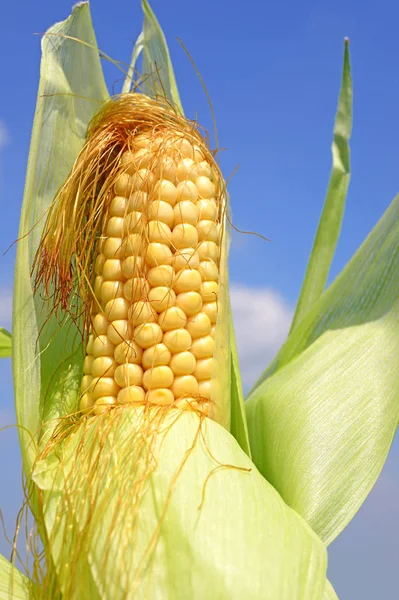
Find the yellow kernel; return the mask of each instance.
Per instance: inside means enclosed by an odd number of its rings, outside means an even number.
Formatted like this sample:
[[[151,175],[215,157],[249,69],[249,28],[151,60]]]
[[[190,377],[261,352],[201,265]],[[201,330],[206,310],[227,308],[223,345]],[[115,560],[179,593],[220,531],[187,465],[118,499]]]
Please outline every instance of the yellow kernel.
[[[154,166],[154,172],[157,178],[161,180],[167,180],[174,183],[176,179],[176,167],[175,163],[171,157],[165,156],[160,157],[162,158],[158,158]]]
[[[198,383],[193,375],[182,375],[184,376],[179,376],[174,379],[173,383],[171,388],[175,398],[180,398],[183,396],[195,396],[198,392]]]
[[[105,235],[109,237],[117,237],[121,238],[123,234],[124,224],[125,221],[123,217],[111,217],[107,222],[105,231]]]
[[[217,210],[216,201],[209,199],[201,199],[197,201],[196,207],[197,205],[199,219],[206,220],[215,221],[217,217]]]
[[[205,336],[209,334],[211,329],[211,322],[208,316],[204,312],[200,312],[195,315],[188,318],[186,327],[193,339]]]
[[[205,358],[197,361],[195,370],[194,375],[198,381],[202,380],[211,379],[214,367],[214,358]]]
[[[135,256],[133,257],[141,256],[144,252],[145,248],[144,239],[142,235],[137,233],[131,233],[124,238],[122,246],[122,251],[125,256]]]
[[[95,279],[94,285],[94,289],[93,289],[95,297],[98,299],[100,297],[101,289],[102,285],[104,281],[104,277],[101,275],[97,275]],[[105,261],[104,265],[105,265],[107,261]]]
[[[178,203],[184,201],[189,201],[193,203],[197,202],[198,195],[198,191],[195,185],[192,181],[188,180],[186,181],[182,181],[177,185],[176,192],[176,200]]]
[[[137,191],[132,193],[127,202],[126,211],[124,212],[137,211],[143,211],[147,205],[148,201],[148,196],[146,192],[142,191]]]
[[[166,179],[163,179],[156,183],[154,187],[154,191],[153,194],[154,200],[161,200],[169,204],[173,207],[175,205],[177,196],[177,190],[174,184]]]
[[[194,248],[182,248],[175,253],[172,258],[171,263],[174,268],[177,272],[183,269],[191,268],[192,269],[196,269],[199,265],[200,261],[198,253],[196,252]]]
[[[112,321],[107,330],[108,337],[113,344],[117,345],[129,339],[130,339],[132,331],[129,321],[122,319]]]
[[[127,299],[119,297],[108,301],[105,305],[104,312],[109,321],[119,320],[128,318],[129,303]]]
[[[97,275],[101,275],[106,258],[104,254],[102,253],[100,254],[98,254],[98,255],[95,262],[95,274]]]
[[[88,354],[92,355],[93,351],[93,347],[94,337],[92,334],[90,334],[87,341],[86,352]]]
[[[189,247],[196,247],[198,243],[198,234],[196,229],[193,225],[182,223],[175,226],[172,231],[172,236],[171,238],[172,246],[177,249],[181,249]]]
[[[218,304],[215,300],[215,302],[207,302],[203,304],[203,308],[202,309],[204,313],[208,316],[210,320],[212,325],[214,325],[217,320]]]
[[[183,138],[174,142],[174,147],[178,154],[182,157],[189,158],[193,159],[194,155],[194,152],[192,144],[187,139]]]
[[[109,322],[105,315],[102,313],[97,313],[92,320],[92,327],[93,331],[97,336],[106,333],[108,328]]]
[[[173,225],[174,219],[174,214],[173,209],[171,205],[164,201],[158,200],[153,200],[150,204],[148,210],[148,219],[151,221],[160,221],[166,224],[170,229]]]
[[[122,196],[128,198],[132,190],[132,183],[130,175],[126,173],[121,173],[115,181],[114,188],[115,194],[118,196]]]
[[[160,389],[156,389],[150,390],[147,394],[146,399],[148,403],[159,405],[171,405],[174,401],[174,396],[170,389],[162,388],[158,388]]]
[[[119,404],[140,403],[144,402],[145,398],[145,393],[142,387],[136,386],[130,386],[124,388],[120,390],[117,397],[117,401]]]
[[[196,366],[196,360],[194,356],[190,351],[184,351],[179,353],[173,354],[171,359],[169,365],[175,375],[186,375],[194,373]]]
[[[146,133],[142,133],[134,136],[133,141],[134,149],[145,148],[151,143],[152,139],[150,135]]]
[[[208,177],[206,178],[212,179],[213,176],[212,169],[209,163],[205,160],[204,160],[197,163],[197,167],[198,175],[201,176]]]
[[[131,186],[132,186],[131,190],[134,194],[134,192],[143,191],[147,192],[151,189],[154,184],[155,178],[153,174],[150,170],[146,169],[138,169],[131,177]]]
[[[187,223],[192,225],[196,225],[198,218],[198,210],[195,204],[188,200],[184,200],[175,205],[174,210],[174,225],[183,223]]]
[[[173,267],[169,265],[159,265],[161,266],[154,267],[150,269],[147,274],[147,279],[150,285],[154,287],[158,286],[162,286],[171,287],[175,275]]]
[[[195,179],[195,184],[197,188],[199,196],[202,198],[208,199],[215,196],[215,186],[213,182],[207,177],[203,176],[200,176]]]
[[[110,206],[109,213],[112,218],[112,216],[117,217],[121,217],[125,216],[127,209],[127,200],[125,197],[121,196],[115,196],[112,200]]]
[[[192,344],[192,338],[190,334],[187,330],[183,328],[179,328],[174,330],[168,331],[163,335],[163,342],[168,348],[172,353],[180,352],[189,349]]]
[[[156,313],[149,302],[141,300],[132,304],[129,310],[129,319],[135,327],[144,323],[149,322],[154,322],[157,316]]]
[[[131,303],[147,298],[148,294],[150,290],[150,286],[148,282],[145,277],[135,277],[125,282],[123,290],[124,296]]]
[[[105,304],[110,301],[116,299],[114,298],[119,298],[123,297],[123,282],[119,281],[103,281],[101,288],[101,301]]]
[[[124,279],[123,273],[121,267],[121,261],[118,259],[107,259],[104,264],[103,271],[103,276],[104,280],[115,281],[119,281]]]
[[[198,172],[197,165],[192,158],[183,158],[178,162],[176,170],[176,177],[178,181],[182,181],[188,179],[194,181],[198,178]]]
[[[89,391],[93,380],[93,376],[91,375],[84,375],[82,378],[80,388],[80,392],[83,394]]]
[[[214,340],[215,337],[216,327],[214,324],[211,329],[211,332],[210,334]]]
[[[168,246],[162,243],[156,242],[152,242],[148,244],[146,255],[146,262],[152,267],[158,266],[164,264],[169,264],[171,260],[172,256],[172,252]]]
[[[134,210],[134,211],[128,213],[124,219],[123,230],[123,234],[129,234],[138,233],[143,230],[145,223],[142,212]]]
[[[122,271],[124,276],[128,279],[140,276],[145,273],[146,269],[144,258],[141,256],[130,255],[122,261]]]
[[[110,341],[106,335],[101,335],[94,338],[93,345],[93,349],[92,353],[95,358],[102,356],[113,356],[115,348],[114,344]]]
[[[171,330],[185,327],[187,322],[187,318],[184,312],[177,306],[174,306],[167,309],[160,314],[158,321],[163,331],[169,331]]]
[[[176,300],[176,305],[184,311],[187,316],[193,315],[197,313],[201,310],[203,302],[201,297],[199,293],[194,291],[190,291],[186,292],[183,292],[177,295]]]
[[[86,355],[83,365],[83,373],[91,375],[92,373],[92,366],[94,359],[95,358],[91,355]]]
[[[163,365],[168,365],[171,358],[171,353],[168,349],[164,343],[159,343],[147,349],[143,352],[142,360],[142,364],[145,369],[152,367]]]
[[[191,291],[195,291],[199,290],[202,282],[201,276],[198,270],[192,269],[185,269],[178,272],[174,281],[173,288],[177,294],[184,292]]]
[[[209,379],[209,380],[198,381],[198,394],[202,397],[209,399],[211,398],[211,380]]]
[[[110,237],[105,240],[103,248],[103,254],[98,256],[104,256],[104,260],[103,265],[104,267],[105,259],[118,259],[122,258],[122,239],[119,237]]]
[[[196,224],[196,228],[198,233],[198,237],[199,241],[211,241],[215,243],[219,243],[220,234],[220,230],[219,225],[215,221],[205,220],[201,220]]]
[[[91,389],[90,393],[94,400],[95,400],[103,396],[114,396],[116,397],[119,391],[119,387],[113,377],[100,377],[98,378],[93,378],[91,385]]]
[[[150,368],[145,371],[143,377],[143,386],[146,390],[151,389],[163,388],[167,388],[171,386],[173,382],[174,376],[173,371],[167,366],[163,365]]]
[[[146,148],[141,148],[133,153],[129,151],[124,152],[121,157],[121,163],[125,169],[128,174],[133,175],[136,170],[143,168],[148,168],[149,165],[153,156],[153,154]]]
[[[216,263],[218,259],[219,255],[219,248],[214,242],[210,241],[202,241],[197,247],[197,251],[200,257],[201,261],[210,260]]]
[[[201,149],[198,145],[194,145],[193,147],[194,155],[194,159],[196,162],[200,162],[204,160],[204,155]]]
[[[114,377],[117,384],[121,387],[136,386],[140,386],[142,381],[143,375],[143,369],[139,365],[131,363],[127,363],[118,366],[115,371]]]
[[[79,407],[81,412],[85,413],[90,412],[94,404],[94,401],[90,394],[83,394],[83,395],[80,400]]]
[[[161,328],[159,324],[152,322],[148,322],[150,323],[145,323],[137,327],[134,331],[134,338],[136,342],[141,348],[146,349],[162,341],[163,333]]]
[[[204,302],[213,302],[217,300],[218,294],[218,289],[219,287],[217,282],[213,281],[205,281],[201,284],[200,293],[202,298]]]
[[[116,346],[114,353],[114,357],[117,363],[122,364],[127,362],[135,364],[140,364],[142,359],[143,352],[142,348],[133,340],[128,341],[126,340]]]
[[[114,374],[116,366],[116,363],[113,357],[109,356],[102,356],[94,359],[92,366],[92,371],[93,377],[112,377]]]
[[[219,278],[219,271],[217,265],[213,261],[209,260],[201,261],[198,267],[198,271],[200,272],[203,281],[210,281],[217,282]]]
[[[210,334],[205,336],[194,339],[190,350],[194,356],[198,359],[209,358],[213,356],[214,350],[214,341]]]
[[[114,396],[104,396],[99,398],[95,401],[94,406],[93,413],[97,416],[106,412],[107,412],[108,409],[116,404],[116,397]]]
[[[172,233],[168,225],[160,221],[150,221],[147,226],[146,231],[146,235],[148,238],[149,242],[159,242],[165,244],[169,246],[171,242]]]
[[[159,313],[163,312],[165,310],[170,307],[175,305],[176,301],[176,296],[175,292],[171,289],[165,286],[159,286],[151,289],[148,295],[148,300],[153,309]]]

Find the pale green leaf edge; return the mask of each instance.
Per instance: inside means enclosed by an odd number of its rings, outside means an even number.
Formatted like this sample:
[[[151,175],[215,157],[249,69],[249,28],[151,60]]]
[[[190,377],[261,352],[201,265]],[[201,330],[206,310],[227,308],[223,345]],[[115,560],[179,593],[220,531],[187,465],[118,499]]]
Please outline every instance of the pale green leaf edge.
[[[33,297],[31,269],[44,222],[43,218],[58,189],[68,174],[85,139],[87,124],[108,96],[91,21],[88,2],[75,6],[69,18],[51,27],[42,39],[42,55],[37,102],[32,133],[16,257],[13,302],[13,370],[16,412],[24,470],[28,478],[36,455],[36,446],[40,424],[44,421],[65,414],[67,405],[70,411],[75,401],[82,362],[79,356],[73,356],[76,346],[76,336],[71,328],[53,318],[47,323],[49,306],[44,305],[40,296]],[[83,60],[85,65],[84,78],[79,67]],[[60,365],[60,356],[65,356],[66,360]],[[40,353],[37,346],[40,331]]]
[[[11,357],[12,353],[12,338],[11,333],[7,331],[7,330],[1,327],[0,328],[0,358],[6,358]]]
[[[373,230],[340,275],[318,301],[283,347],[281,355],[285,365],[262,383],[250,396],[246,405],[253,460],[261,472],[279,492],[286,502],[305,518],[326,544],[331,543],[355,515],[374,485],[384,464],[396,431],[399,413],[399,197],[397,196]]]
[[[31,597],[30,593],[31,589],[31,584],[29,579],[10,562],[0,554],[0,600],[29,600]]]
[[[332,168],[325,201],[317,231],[291,327],[290,335],[296,327],[322,294],[326,285],[330,268],[338,241],[342,223],[350,177],[350,158],[349,143],[352,127],[352,84],[349,49],[349,41],[345,40],[343,69],[340,93],[334,127],[332,147]]]
[[[151,78],[141,86],[144,93],[154,97],[158,89],[161,96],[165,95],[183,115],[183,110],[171,60],[165,36],[148,1],[149,0],[142,0],[142,9],[144,14],[143,37],[143,73],[147,74],[154,73],[154,77]],[[160,90],[157,78],[161,81],[162,87]]]

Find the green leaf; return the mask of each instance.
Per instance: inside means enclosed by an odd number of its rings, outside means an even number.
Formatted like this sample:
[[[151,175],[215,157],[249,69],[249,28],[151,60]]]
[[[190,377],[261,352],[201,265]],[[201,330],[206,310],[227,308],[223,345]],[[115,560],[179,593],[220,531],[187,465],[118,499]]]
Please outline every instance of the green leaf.
[[[193,413],[169,414],[126,408],[112,411],[108,416],[80,422],[40,463],[37,481],[43,489],[43,511],[53,558],[64,596],[69,597],[71,589],[78,598],[126,598],[128,593],[136,598],[158,598],[176,600],[215,598],[222,600],[261,599],[268,600],[316,600],[322,598],[325,586],[326,548],[304,521],[284,503],[269,483],[262,477],[231,435],[221,426],[207,419],[202,421]]]
[[[0,600],[28,600],[32,597],[29,592],[31,587],[29,579],[24,575],[11,563],[4,557],[0,554]]]
[[[147,0],[142,0],[142,7],[144,14],[143,37],[142,41],[143,47],[143,58],[142,71],[144,75],[152,75],[141,87],[143,92],[153,97],[157,95],[166,96],[183,115],[183,111],[168,48],[164,34]]]
[[[144,36],[142,31],[139,35],[133,48],[131,59],[128,71],[125,78],[122,90],[122,93],[128,93],[131,89],[134,76],[136,69],[136,65],[139,57],[143,49],[143,42]]]
[[[52,302],[44,303],[38,293],[34,300],[30,273],[44,222],[44,216],[60,186],[67,176],[84,141],[88,123],[108,96],[103,76],[88,4],[84,3],[77,5],[68,19],[52,27],[43,38],[39,88],[31,142],[16,258],[13,321],[13,363],[16,409],[24,467],[28,476],[35,457],[35,443],[42,420],[64,414],[75,400],[82,361],[81,353],[75,351],[79,341],[73,324],[48,317]]]
[[[338,597],[331,583],[327,580],[326,579],[326,584],[323,597],[323,600],[338,600]]]
[[[251,453],[245,409],[239,365],[235,336],[233,321],[230,313],[230,341],[231,349],[230,353],[231,361],[231,432],[241,447],[250,458]],[[231,313],[231,305],[230,310]]]
[[[12,338],[11,333],[10,333],[5,329],[1,327],[0,328],[0,358],[6,358],[11,356],[12,354]]]
[[[308,264],[304,280],[291,327],[292,332],[309,310],[320,297],[325,288],[331,264],[333,259],[341,228],[350,176],[349,147],[349,142],[352,126],[352,82],[350,69],[349,46],[349,40],[345,40],[344,59],[341,88],[334,128],[332,148],[332,170],[324,206]]]
[[[281,367],[252,392],[247,403],[247,413],[253,459],[258,468],[288,504],[304,517],[325,543],[331,543],[350,521],[372,488],[383,466],[397,427],[399,405],[399,195],[344,270],[290,336],[280,353]]]

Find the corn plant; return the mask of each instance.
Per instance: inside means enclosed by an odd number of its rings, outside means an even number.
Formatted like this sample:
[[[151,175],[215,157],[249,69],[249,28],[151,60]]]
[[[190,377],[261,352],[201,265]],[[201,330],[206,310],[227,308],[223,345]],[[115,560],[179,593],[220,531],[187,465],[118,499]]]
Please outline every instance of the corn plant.
[[[12,350],[16,410],[26,487],[26,501],[36,523],[30,546],[29,572],[25,575],[12,562],[0,557],[0,598],[94,598],[204,599],[331,600],[337,596],[326,577],[327,548],[358,511],[381,471],[397,427],[398,399],[399,198],[393,203],[338,278],[326,289],[328,274],[339,235],[349,181],[349,141],[352,119],[352,94],[348,42],[345,46],[342,80],[332,146],[333,165],[325,202],[288,339],[243,402],[228,289],[229,199],[221,169],[198,123],[185,119],[165,39],[147,0],[143,0],[144,26],[134,48],[121,95],[109,97],[87,3],[77,5],[68,19],[53,26],[43,37],[39,87],[22,211],[15,272]],[[11,338],[3,329],[0,333],[0,356],[11,354]],[[142,76],[135,70],[140,54]]]

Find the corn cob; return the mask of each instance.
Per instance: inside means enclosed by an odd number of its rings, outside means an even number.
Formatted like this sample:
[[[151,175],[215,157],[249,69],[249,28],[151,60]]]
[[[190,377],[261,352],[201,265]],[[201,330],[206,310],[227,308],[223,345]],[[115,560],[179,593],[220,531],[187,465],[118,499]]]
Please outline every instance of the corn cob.
[[[219,272],[225,206],[223,183],[217,164],[195,125],[180,117],[168,106],[138,94],[129,94],[109,102],[90,126],[87,141],[68,180],[61,190],[49,214],[36,263],[38,269],[37,280],[49,287],[50,274],[62,308],[71,310],[74,285],[84,304],[84,335],[86,346],[79,400],[80,413],[98,415],[117,405],[172,405],[179,408],[193,408],[211,416],[212,377],[217,369],[214,356],[216,323],[218,314]],[[74,237],[62,229],[68,228],[68,213],[72,214]]]

